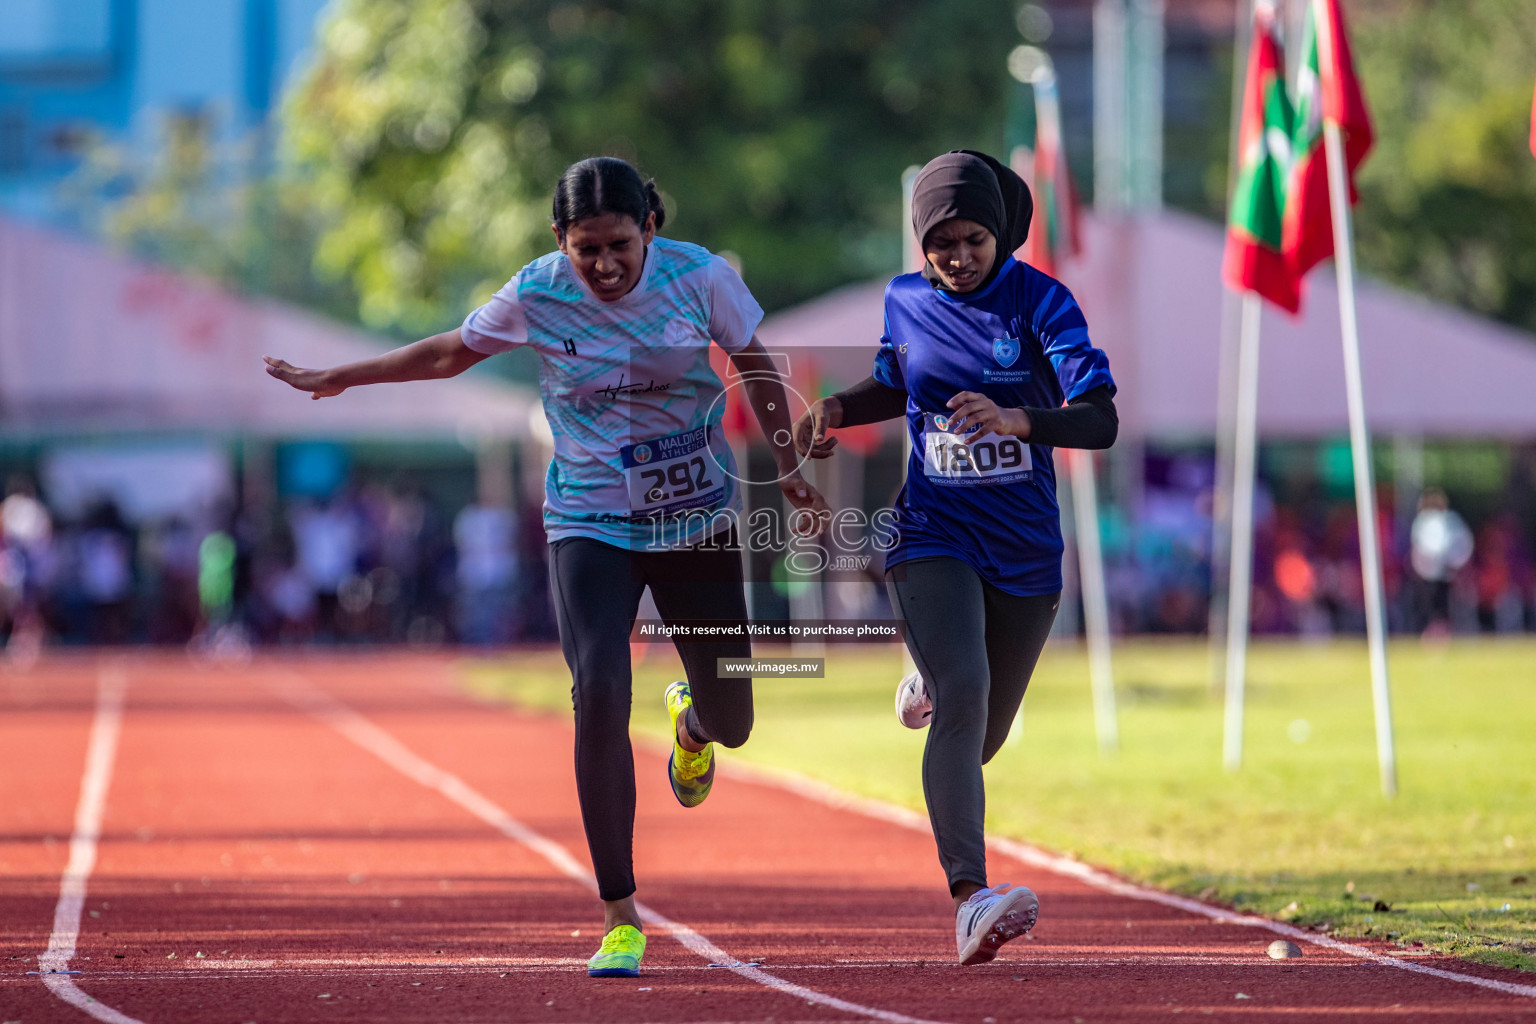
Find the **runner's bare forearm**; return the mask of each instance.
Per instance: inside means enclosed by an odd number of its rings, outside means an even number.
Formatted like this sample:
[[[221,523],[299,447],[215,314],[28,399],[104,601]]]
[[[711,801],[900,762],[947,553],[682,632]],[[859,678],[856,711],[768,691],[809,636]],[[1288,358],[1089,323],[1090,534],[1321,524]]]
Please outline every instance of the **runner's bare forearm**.
[[[797,469],[799,464],[793,445],[787,395],[782,382],[782,374],[755,336],[748,345],[731,357],[734,365],[744,378],[744,390],[771,450],[778,470],[783,473]]]
[[[348,388],[371,384],[447,378],[457,375],[487,357],[463,345],[460,330],[456,328],[365,360],[332,368],[324,372],[327,383],[337,388]]]

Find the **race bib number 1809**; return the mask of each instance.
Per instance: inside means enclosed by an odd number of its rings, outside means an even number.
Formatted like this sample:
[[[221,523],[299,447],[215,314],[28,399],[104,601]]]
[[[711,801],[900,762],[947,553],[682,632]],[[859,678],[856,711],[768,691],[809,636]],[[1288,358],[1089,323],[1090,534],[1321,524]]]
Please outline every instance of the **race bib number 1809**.
[[[994,485],[1029,480],[1032,475],[1032,462],[1029,443],[1016,437],[987,433],[962,442],[961,436],[949,432],[949,416],[925,412],[923,428],[924,474],[935,482],[948,485]]]
[[[649,515],[660,515],[689,509],[711,507],[724,499],[725,479],[709,448],[707,426],[694,430],[621,447],[620,452],[632,511]]]

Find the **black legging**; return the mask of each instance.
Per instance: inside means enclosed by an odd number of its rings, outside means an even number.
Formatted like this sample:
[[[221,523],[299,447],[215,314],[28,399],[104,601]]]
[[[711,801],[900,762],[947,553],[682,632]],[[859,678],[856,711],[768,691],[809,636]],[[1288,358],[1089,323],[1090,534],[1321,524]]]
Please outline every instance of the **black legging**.
[[[965,562],[948,556],[912,560],[893,567],[887,575],[891,596],[906,624],[906,642],[934,705],[923,760],[923,787],[939,855],[952,892],[963,882],[987,885],[984,837],[985,795],[982,767],[997,753],[1006,738],[1054,619],[1061,594],[1026,597],[1013,596],[987,583]]]
[[[747,618],[740,553],[733,548],[700,546],[669,551],[633,552],[589,538],[564,538],[550,545],[550,576],[563,652],[572,674],[576,732],[575,767],[582,818],[602,900],[618,900],[635,893],[632,859],[635,806],[635,779],[629,732],[632,681],[629,636],[645,588],[649,586],[662,621],[701,620],[742,623]],[[743,639],[700,641],[674,638],[692,691],[693,705],[685,718],[694,740],[738,747],[747,740],[754,722],[750,679],[717,677],[716,658],[750,658],[750,641]]]

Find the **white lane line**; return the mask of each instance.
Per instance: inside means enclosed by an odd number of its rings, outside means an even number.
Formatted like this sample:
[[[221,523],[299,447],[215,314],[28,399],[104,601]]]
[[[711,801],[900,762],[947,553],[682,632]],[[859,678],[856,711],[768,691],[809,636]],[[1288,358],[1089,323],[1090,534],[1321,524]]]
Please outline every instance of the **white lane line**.
[[[287,700],[327,724],[404,775],[451,800],[499,832],[538,853],[565,876],[596,893],[596,879],[559,844],[531,830],[458,777],[422,759],[387,732],[326,693],[289,676],[276,687]],[[719,963],[737,975],[794,998],[891,1024],[937,1024],[926,1020],[863,1005],[800,986],[739,961],[699,933],[637,902],[643,920],[669,932],[678,942],[708,962]]]
[[[583,957],[559,958],[522,958],[504,961],[408,962],[386,962],[357,959],[310,959],[234,961],[205,960],[188,967],[139,972],[135,976],[197,975],[210,972],[337,973],[327,969],[341,967],[374,973],[480,975],[491,971],[533,973],[554,971],[567,972],[586,963]],[[1181,955],[1130,954],[1103,956],[1079,954],[1070,956],[1053,955],[1048,951],[1034,950],[1028,961],[996,961],[997,966],[983,969],[998,971],[1086,965],[1112,967],[1211,965],[1269,969],[1271,962],[1238,952],[1222,955]],[[852,971],[872,969],[960,968],[952,959],[870,959],[822,963],[776,963],[762,967],[777,971]],[[646,968],[647,972],[699,973],[711,970],[701,965],[654,965]],[[112,978],[128,976],[126,972],[113,972]],[[966,971],[968,978],[980,972]]]
[[[101,822],[119,739],[127,678],[120,666],[104,666],[99,670],[97,699],[71,841],[69,859],[62,876],[48,949],[37,958],[42,981],[55,996],[108,1024],[143,1024],[138,1020],[102,1004],[79,989],[71,976],[62,974],[75,954],[88,880],[95,866]]]
[[[1203,916],[1219,923],[1260,929],[1385,966],[1517,996],[1536,998],[1536,985],[1520,984],[1449,971],[1414,963],[1279,922],[1204,904],[1198,901],[1126,882],[1086,865],[1012,839],[987,836],[987,847],[1026,864],[1069,877],[1102,891]],[[851,794],[811,778],[782,769],[733,761],[720,766],[721,773],[782,789],[823,804],[929,834],[928,818],[906,808]]]

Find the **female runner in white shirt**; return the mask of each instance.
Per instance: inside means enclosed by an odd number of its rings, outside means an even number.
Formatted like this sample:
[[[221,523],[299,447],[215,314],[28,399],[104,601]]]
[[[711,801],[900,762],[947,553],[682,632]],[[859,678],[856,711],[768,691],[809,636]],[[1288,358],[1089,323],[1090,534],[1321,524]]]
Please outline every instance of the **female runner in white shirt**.
[[[702,247],[657,237],[666,213],[655,187],[625,161],[599,156],[573,164],[560,178],[552,206],[558,250],[529,264],[459,327],[368,360],[325,370],[300,369],[268,356],[269,374],[320,399],[366,384],[450,377],[499,352],[531,345],[540,355],[540,392],[556,450],[547,475],[544,520],[550,546],[550,573],[563,649],[573,677],[578,792],[584,826],[605,911],[605,940],[587,966],[593,976],[636,976],[645,944],[635,903],[632,858],[635,784],[628,726],[632,682],[628,636],[647,586],[664,621],[744,625],[747,615],[734,518],[743,505],[734,463],[720,430],[724,387],[707,360],[711,341],[729,353],[776,459],[779,486],[809,532],[818,529],[827,504],[800,474],[783,382],[754,333],[764,314],[732,267]],[[674,638],[689,679],[667,688],[666,701],[676,734],[668,779],[683,806],[696,806],[707,795],[713,776],[712,741],[736,748],[747,740],[753,719],[751,680],[717,677],[715,659],[751,656],[744,627],[736,638],[706,641]]]

